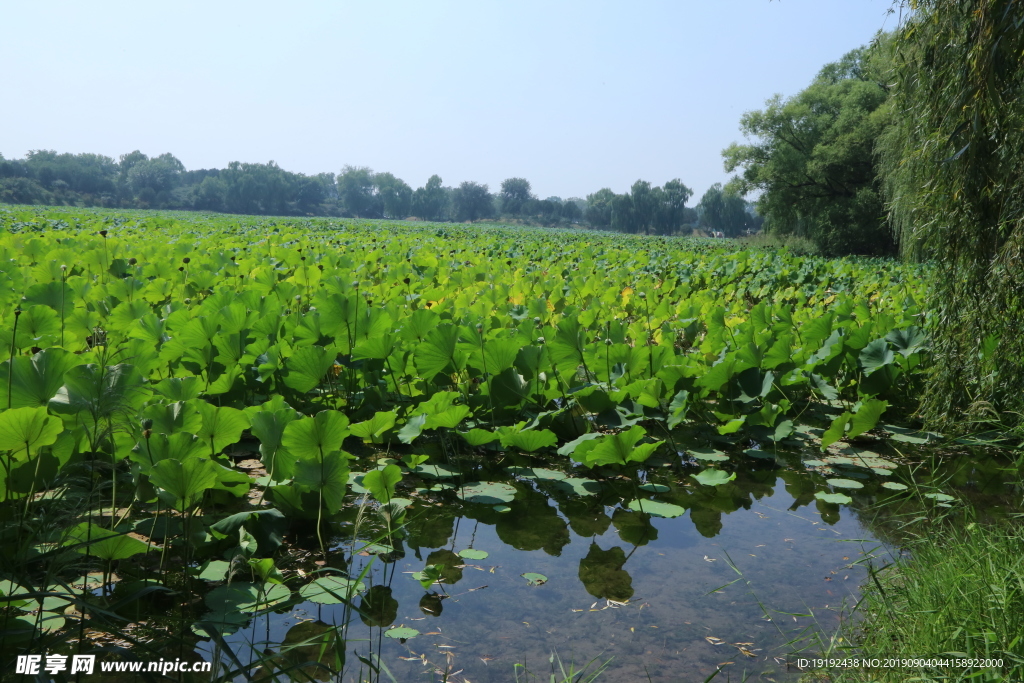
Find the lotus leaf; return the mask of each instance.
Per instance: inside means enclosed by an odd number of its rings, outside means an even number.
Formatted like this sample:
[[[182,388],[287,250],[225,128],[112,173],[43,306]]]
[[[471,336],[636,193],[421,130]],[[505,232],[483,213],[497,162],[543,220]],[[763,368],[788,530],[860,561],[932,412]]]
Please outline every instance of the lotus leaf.
[[[848,504],[852,503],[852,498],[846,494],[838,493],[831,493],[820,491],[815,494],[815,498],[827,503],[840,504]]]
[[[299,595],[304,599],[319,604],[340,604],[351,599],[356,594],[366,590],[366,586],[362,583],[345,577],[333,575],[319,577],[304,586],[299,590]]]
[[[644,513],[658,517],[673,518],[683,515],[687,509],[678,505],[655,500],[637,499],[629,502],[628,508],[634,511]]]
[[[490,505],[505,504],[513,501],[516,494],[516,489],[508,484],[493,482],[471,482],[458,489],[459,496],[468,502]]]

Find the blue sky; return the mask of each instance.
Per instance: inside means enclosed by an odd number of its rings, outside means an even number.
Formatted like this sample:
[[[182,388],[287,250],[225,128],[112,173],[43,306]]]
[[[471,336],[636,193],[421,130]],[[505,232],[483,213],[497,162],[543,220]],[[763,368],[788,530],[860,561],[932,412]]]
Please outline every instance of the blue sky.
[[[345,163],[391,172],[417,188],[436,172],[450,185],[471,179],[497,188],[506,177],[526,176],[539,196],[583,196],[605,186],[622,193],[639,177],[659,185],[678,176],[700,196],[714,182],[726,181],[719,151],[740,137],[738,118],[777,92],[789,96],[806,86],[820,67],[895,25],[891,0],[679,0],[663,2],[490,1],[320,2],[211,1],[55,2],[9,2],[0,12],[0,61],[6,66],[0,115],[0,153],[15,159],[33,148],[118,155],[137,149],[151,155],[172,151],[188,168],[223,167],[230,161],[267,162],[301,173],[338,172]]]

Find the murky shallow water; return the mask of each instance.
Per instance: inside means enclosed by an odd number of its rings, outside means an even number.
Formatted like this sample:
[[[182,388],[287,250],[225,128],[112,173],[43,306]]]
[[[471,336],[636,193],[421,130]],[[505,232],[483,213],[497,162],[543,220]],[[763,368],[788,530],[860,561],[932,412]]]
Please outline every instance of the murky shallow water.
[[[346,681],[391,680],[387,673],[372,673],[356,656],[384,665],[395,680],[513,681],[516,663],[547,679],[552,651],[566,664],[611,661],[598,681],[662,681],[703,680],[722,667],[718,680],[795,680],[800,672],[786,666],[786,657],[812,632],[834,633],[842,612],[856,602],[868,555],[889,556],[850,509],[795,498],[788,490],[808,475],[751,469],[727,487],[676,490],[658,499],[690,498],[686,515],[669,520],[603,504],[605,496],[576,499],[543,492],[546,486],[522,481],[511,511],[498,514],[486,506],[468,505],[460,517],[447,505],[409,523],[404,557],[393,562],[357,555],[349,574],[355,576],[369,563],[365,580],[373,596],[361,604],[376,606],[377,626],[337,605],[302,604],[284,614],[262,616],[227,639],[243,663],[254,660],[254,652],[277,651],[282,643],[297,643],[349,620]],[[410,574],[436,563],[465,565],[445,572],[444,599],[433,599]],[[421,635],[403,642],[382,636],[383,629],[397,625],[417,629]],[[490,553],[485,560],[462,560],[453,553],[469,547]],[[548,578],[542,585],[531,585],[521,575],[532,571]],[[208,658],[215,648],[208,641],[197,648]],[[301,651],[309,662],[317,657],[307,648]],[[324,652],[320,661],[332,661],[334,652]]]

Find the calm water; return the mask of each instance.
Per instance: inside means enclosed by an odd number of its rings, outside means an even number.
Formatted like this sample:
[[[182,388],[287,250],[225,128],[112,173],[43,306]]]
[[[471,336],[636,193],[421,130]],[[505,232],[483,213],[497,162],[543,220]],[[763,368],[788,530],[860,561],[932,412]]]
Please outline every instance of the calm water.
[[[598,681],[662,681],[703,680],[722,666],[718,680],[795,680],[800,673],[786,668],[785,657],[813,631],[833,632],[858,596],[869,554],[879,555],[876,565],[891,559],[851,509],[815,501],[812,474],[771,468],[739,470],[737,480],[721,487],[699,487],[678,474],[651,473],[651,481],[667,482],[672,490],[644,496],[685,506],[686,514],[669,520],[623,508],[618,501],[633,498],[632,482],[609,482],[597,496],[575,497],[543,481],[519,480],[510,512],[496,513],[490,506],[447,502],[411,506],[407,539],[390,557],[354,556],[349,572],[354,577],[369,563],[365,584],[372,587],[361,605],[371,618],[346,613],[341,606],[304,603],[281,614],[262,616],[227,639],[242,661],[251,661],[253,651],[279,651],[281,642],[295,644],[349,621],[346,681],[391,680],[386,672],[371,672],[356,656],[383,664],[397,681],[510,681],[517,663],[546,680],[552,651],[566,664],[611,661]],[[437,585],[427,592],[411,575],[428,564],[447,564],[442,592]],[[403,642],[381,636],[384,629],[398,625],[417,629],[421,635]],[[485,560],[463,560],[454,554],[469,547],[490,553]],[[542,585],[531,585],[520,575],[531,572],[548,577]],[[315,660],[314,648],[300,649],[299,661]],[[197,648],[208,657],[214,651],[211,642]],[[449,597],[431,599],[434,589]]]

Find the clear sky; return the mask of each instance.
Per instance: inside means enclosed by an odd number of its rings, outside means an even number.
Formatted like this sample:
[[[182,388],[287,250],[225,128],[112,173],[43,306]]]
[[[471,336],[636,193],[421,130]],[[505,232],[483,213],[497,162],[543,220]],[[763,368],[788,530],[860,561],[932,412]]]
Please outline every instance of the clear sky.
[[[114,157],[138,149],[152,156],[171,151],[190,169],[225,166],[229,161],[276,162],[284,169],[311,174],[354,165],[392,172],[416,188],[437,172],[449,186],[468,179],[489,184],[494,191],[506,177],[526,176],[538,196],[583,196],[606,186],[623,193],[638,177],[659,185],[676,176],[697,192],[693,204],[712,183],[727,180],[719,151],[741,137],[737,123],[742,112],[759,108],[774,92],[790,96],[806,86],[822,65],[871,40],[876,31],[895,27],[891,0],[745,0],[589,1],[299,0],[92,2],[53,0],[46,2],[6,2],[0,12],[0,64],[4,64],[0,103],[0,154],[18,159],[31,149],[101,153]]]

